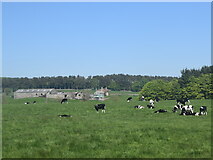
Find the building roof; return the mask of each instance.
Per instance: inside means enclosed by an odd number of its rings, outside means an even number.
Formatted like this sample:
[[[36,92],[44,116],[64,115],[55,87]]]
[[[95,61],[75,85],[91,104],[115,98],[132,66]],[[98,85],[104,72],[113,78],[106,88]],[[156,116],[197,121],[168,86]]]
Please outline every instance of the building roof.
[[[14,92],[19,93],[47,93],[52,91],[56,89],[18,89],[18,90]]]
[[[109,89],[101,87],[103,88],[100,89],[96,91],[100,91],[105,93],[110,91],[109,90]]]
[[[104,94],[106,92],[99,90],[98,90],[93,94]]]

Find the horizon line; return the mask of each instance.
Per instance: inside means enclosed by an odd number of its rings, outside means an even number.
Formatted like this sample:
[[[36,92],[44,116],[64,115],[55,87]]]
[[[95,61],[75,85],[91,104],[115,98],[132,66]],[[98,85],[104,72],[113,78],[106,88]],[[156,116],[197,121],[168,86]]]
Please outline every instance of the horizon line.
[[[105,76],[118,75],[133,76],[139,76],[146,77],[144,76],[153,77],[170,77],[177,78],[181,76],[177,76],[161,75],[148,75],[144,74],[146,75],[138,74],[127,74],[121,73],[115,74],[115,73],[113,74],[97,75],[91,75],[87,76],[79,75],[65,75],[49,76],[33,76],[35,77],[27,76],[18,76],[14,77],[8,76],[1,76],[0,78],[27,78],[31,79],[33,78],[37,78],[46,77],[44,78],[48,77],[52,78],[53,77],[78,77],[76,76],[88,78],[89,77],[103,76],[104,78]]]

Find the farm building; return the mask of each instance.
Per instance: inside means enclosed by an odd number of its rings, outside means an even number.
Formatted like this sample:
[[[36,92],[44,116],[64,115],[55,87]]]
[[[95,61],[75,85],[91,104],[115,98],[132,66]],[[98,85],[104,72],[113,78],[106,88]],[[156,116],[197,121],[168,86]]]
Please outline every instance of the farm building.
[[[83,99],[84,93],[80,92],[59,92],[51,93],[51,92],[47,94],[46,97],[49,98],[64,99],[62,98],[73,99],[79,99],[77,100],[82,99]]]
[[[95,92],[93,97],[95,98],[93,99],[100,100],[104,100],[105,95],[106,96],[109,96],[109,90],[107,88],[103,88],[103,87],[99,90],[98,90]]]
[[[75,99],[83,99],[84,95],[84,93],[80,92],[75,92],[74,100]]]
[[[17,99],[23,98],[38,97],[46,97],[46,95],[50,93],[53,93],[58,92],[54,89],[20,89],[14,92],[14,98]]]
[[[60,92],[55,89],[20,89],[14,92],[14,99],[26,98],[39,97],[43,97],[57,99],[61,99],[65,98],[70,99],[83,100],[81,99],[94,100],[104,100],[104,96],[107,95],[105,91],[102,89],[103,90],[98,90],[93,94],[95,95],[89,95],[88,93],[78,92]]]
[[[78,99],[78,100],[82,99],[86,97],[89,97],[84,94],[86,93],[78,92],[59,92],[55,89],[20,89],[15,92],[14,93],[14,98],[17,99],[24,98],[41,97],[52,98],[57,99],[61,99],[65,98],[70,99]]]
[[[104,98],[104,92],[100,91],[96,91],[94,94],[93,98],[96,100],[103,100]]]
[[[46,98],[62,99],[65,98],[72,99],[69,97],[71,97],[68,93],[60,92],[55,91],[57,92],[51,92],[46,94]]]
[[[109,96],[109,91],[106,86],[106,88],[104,88],[102,86],[102,88],[98,90],[94,93],[95,95],[98,94],[103,94],[105,96]]]

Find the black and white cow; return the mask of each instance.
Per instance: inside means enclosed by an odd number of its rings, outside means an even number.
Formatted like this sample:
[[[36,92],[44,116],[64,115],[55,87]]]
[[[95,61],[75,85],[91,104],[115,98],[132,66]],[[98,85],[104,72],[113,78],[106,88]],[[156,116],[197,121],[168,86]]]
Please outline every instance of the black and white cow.
[[[133,108],[142,109],[146,107],[140,105],[136,105],[137,106],[133,106],[135,107]]]
[[[143,101],[145,101],[145,97],[143,96],[141,96],[140,100]]]
[[[167,112],[167,110],[161,109],[158,110],[153,113],[163,113]]]
[[[193,108],[195,108],[191,105],[186,105],[184,106],[183,106],[181,110],[181,114],[179,115],[193,115]]]
[[[68,103],[68,99],[66,98],[65,98],[61,100],[61,104],[66,103],[64,102]]]
[[[207,107],[206,106],[202,106],[201,105],[199,114],[202,115],[207,115]]]
[[[132,99],[132,97],[128,97],[130,98],[127,98],[127,102],[130,102]]]
[[[101,109],[103,114],[104,112],[105,114],[106,105],[104,104],[97,104],[95,105],[94,105],[97,112],[98,114],[98,110]]]
[[[23,104],[30,104],[30,102],[26,102]]]
[[[152,105],[148,104],[147,107],[150,109],[156,108]]]
[[[36,104],[36,101],[33,101],[33,104]]]
[[[199,112],[195,112],[191,113],[183,114],[185,116],[200,116]],[[180,113],[180,115],[181,115],[181,114]]]
[[[175,105],[172,111],[175,112],[177,112],[177,110],[182,109],[183,105],[179,104],[177,105]]]
[[[187,98],[183,98],[181,99],[177,99],[176,103],[177,101],[177,104],[181,104],[186,105],[186,103],[190,103],[190,100]]]
[[[150,99],[149,104],[150,102],[150,106],[151,104],[154,108],[154,100]]]
[[[65,115],[58,115],[58,117],[71,117],[73,116],[69,115],[63,114]]]
[[[199,112],[194,112],[191,114],[188,115],[199,116],[200,116]]]

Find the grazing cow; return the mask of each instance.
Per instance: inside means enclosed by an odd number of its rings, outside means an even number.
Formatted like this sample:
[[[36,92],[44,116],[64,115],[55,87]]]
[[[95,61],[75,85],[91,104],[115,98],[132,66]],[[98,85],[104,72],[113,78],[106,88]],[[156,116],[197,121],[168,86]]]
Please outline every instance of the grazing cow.
[[[130,102],[132,99],[132,97],[128,97],[130,98],[127,98],[127,102]]]
[[[167,110],[161,109],[158,110],[153,113],[163,113],[167,112]]]
[[[175,112],[177,112],[178,109],[182,109],[183,105],[175,105],[172,111]]]
[[[105,114],[106,105],[104,104],[97,104],[95,105],[94,105],[97,112],[98,114],[98,110],[101,109],[103,114],[104,112]]]
[[[26,102],[23,104],[30,104],[30,102]]]
[[[138,105],[136,106],[134,106],[134,108],[141,109],[146,108],[144,106]]]
[[[36,104],[36,101],[33,101],[33,104]]]
[[[68,99],[66,98],[65,98],[61,100],[61,104],[66,103],[64,102],[68,103]]]
[[[152,105],[148,104],[147,107],[150,109],[156,108]]]
[[[193,106],[191,105],[186,105],[184,106],[183,106],[181,110],[181,114],[179,115],[192,115],[193,113]]]
[[[181,99],[177,99],[176,103],[177,101],[177,104],[181,104],[186,105],[186,103],[190,103],[190,100],[188,98],[185,98]]]
[[[199,114],[202,115],[207,115],[207,107],[206,106],[202,106],[201,105]]]
[[[73,116],[69,115],[63,114],[65,115],[58,115],[58,117],[71,117]]]

